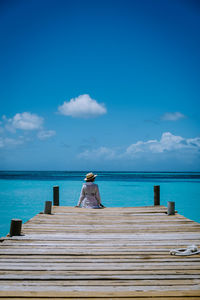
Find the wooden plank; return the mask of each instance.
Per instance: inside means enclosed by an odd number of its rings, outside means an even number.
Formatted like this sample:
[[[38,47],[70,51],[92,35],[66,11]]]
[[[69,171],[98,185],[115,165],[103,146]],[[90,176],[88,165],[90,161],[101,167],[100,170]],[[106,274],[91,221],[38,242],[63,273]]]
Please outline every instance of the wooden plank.
[[[61,270],[57,271],[53,270],[41,270],[43,271],[31,270],[17,270],[14,272],[10,270],[6,271],[0,271],[0,276],[1,280],[9,280],[13,279],[22,280],[32,280],[36,279],[43,280],[68,280],[77,279],[75,280],[97,279],[101,280],[104,279],[137,280],[141,279],[142,280],[150,280],[157,279],[161,280],[174,279],[174,280],[181,279],[199,279],[200,275],[199,270],[184,269],[176,270],[173,269],[169,270],[165,270],[162,269],[158,270],[99,270],[77,270],[69,271]]]
[[[76,299],[77,300],[84,300],[82,299],[89,300],[93,299],[98,300],[106,299],[115,300],[125,300],[129,299],[140,300],[145,300],[152,299],[152,296],[148,297],[136,297],[132,298],[128,297],[129,298],[119,297],[121,298],[116,297],[112,298],[108,297],[104,297],[106,296],[100,298],[98,297],[88,297],[90,298],[84,297],[85,298],[81,297],[72,298],[70,297],[65,296],[63,297],[55,297],[52,299],[56,300],[65,299],[72,300]],[[163,296],[161,297],[156,297],[156,300],[189,300],[197,300],[200,298],[193,296],[195,297],[189,297],[189,299],[186,295],[186,297],[179,296],[173,297],[167,297]],[[41,297],[43,298],[37,297],[23,297],[23,300],[44,300],[51,299],[48,297]],[[3,300],[13,299],[18,300],[22,300],[22,298],[14,297],[7,297],[5,298],[0,296],[0,299]]]
[[[123,292],[123,296],[127,295],[134,296],[145,295],[145,293],[155,291],[154,295],[164,295],[164,291],[168,294],[169,291],[171,291],[171,295],[175,296],[175,294],[179,292],[182,296],[185,293],[182,292],[189,292],[189,295],[196,295],[198,290],[196,285],[172,285],[157,286],[152,285],[113,285],[107,286],[109,285],[104,285],[103,290],[101,285],[63,285],[61,286],[47,285],[25,286],[27,285],[17,286],[1,286],[0,295],[5,296],[6,292],[8,292],[8,295],[12,294],[12,291],[19,291],[27,296],[27,294],[31,296],[32,294],[37,293],[41,296],[42,295],[49,294],[49,292],[57,293],[58,290],[60,295],[67,295],[71,294],[71,296],[75,294],[75,295],[80,296],[83,294],[86,296],[97,293],[97,296],[104,294],[116,296]]]
[[[24,282],[24,281],[29,280],[29,281],[36,280],[41,280],[39,284],[41,287],[43,280],[48,280],[52,281],[51,285],[54,285],[54,281],[61,280],[100,280],[98,281],[107,280],[133,280],[137,281],[139,280],[143,281],[145,280],[152,281],[161,280],[162,282],[166,281],[173,280],[173,285],[176,285],[177,280],[200,280],[200,276],[198,272],[198,274],[172,274],[174,275],[164,273],[162,274],[148,274],[149,275],[143,274],[132,274],[126,273],[118,275],[109,274],[93,274],[95,275],[87,274],[81,275],[77,273],[71,274],[68,275],[66,271],[62,274],[58,274],[58,272],[45,272],[38,272],[38,274],[34,274],[37,272],[31,270],[28,274],[24,274],[25,272],[24,270],[22,274],[9,274],[7,271],[6,274],[0,275],[0,281],[11,280],[15,282],[20,280]]]
[[[129,280],[125,279],[117,280],[116,279],[110,280],[111,279],[104,280],[106,279],[98,280],[94,279],[94,280],[89,279],[79,280],[81,279],[76,280],[70,279],[72,280],[43,280],[40,284],[40,286],[55,286],[53,287],[60,286],[152,286],[150,285],[157,286],[155,285],[159,286],[180,285],[178,286],[184,285],[188,285],[190,286],[200,284],[200,279],[183,279],[171,280],[173,279],[160,280],[156,279],[152,280],[142,280],[138,279],[134,280],[130,279]],[[5,280],[0,280],[0,287],[3,286],[10,286],[14,287],[25,286],[37,286],[38,284],[38,280],[25,280],[21,281]]]
[[[124,288],[117,288],[115,287],[112,289],[105,287],[102,292],[102,287],[96,287],[96,289],[88,291],[87,287],[77,287],[72,290],[70,288],[66,288],[59,291],[53,289],[48,291],[39,291],[29,290],[25,291],[20,290],[0,291],[0,297],[41,297],[50,297],[48,298],[57,297],[73,297],[75,298],[80,297],[84,298],[85,297],[95,298],[100,297],[124,297],[128,298],[133,297],[150,297],[148,298],[157,297],[186,297],[199,297],[199,290],[191,290],[193,289],[188,290],[188,288],[183,288],[181,285],[181,290],[177,290],[177,286],[175,290],[173,290],[173,287],[166,287],[163,289],[153,291],[151,287],[144,290],[134,290],[129,288],[129,290],[124,290]]]
[[[115,300],[125,300],[129,299],[140,300],[147,300],[152,299],[152,296],[148,297],[149,296],[143,297],[136,297],[132,298],[128,297],[129,298],[119,297],[121,298],[117,297],[112,298],[103,296],[104,297],[98,298],[100,297],[88,297],[90,298],[84,297],[79,297],[73,298],[65,296],[64,297],[60,296],[62,297],[55,297],[52,299],[57,300],[65,299],[70,300],[84,300],[82,299],[89,300],[93,299],[98,300],[106,299]],[[199,299],[198,296],[194,297],[193,296],[188,298],[187,296],[185,297],[180,296],[172,297],[167,297],[163,296],[161,297],[156,297],[156,300],[189,300],[197,300]],[[43,298],[37,297],[23,297],[23,300],[46,300],[51,299],[48,297],[41,297]],[[12,297],[7,297],[5,298],[0,296],[0,299],[3,300],[13,299],[18,300],[22,300],[21,296],[20,298],[14,296]]]
[[[183,257],[182,260],[180,256],[171,256],[168,258],[154,256],[150,257],[142,258],[138,255],[136,257],[126,258],[121,257],[117,258],[113,257],[111,258],[107,258],[107,256],[98,257],[94,256],[89,258],[86,255],[85,259],[84,257],[77,256],[79,257],[74,256],[69,258],[62,257],[58,257],[58,258],[54,256],[50,258],[35,258],[31,256],[24,258],[23,257],[19,258],[12,258],[12,256],[8,259],[9,258],[1,259],[0,262],[0,266],[1,266],[6,263],[9,265],[9,264],[13,264],[26,263],[33,262],[34,264],[43,262],[44,263],[49,263],[49,262],[58,264],[61,263],[63,264],[66,263],[69,265],[69,263],[73,263],[73,265],[79,263],[79,266],[81,262],[85,264],[86,263],[94,263],[98,265],[101,264],[116,263],[121,265],[124,264],[131,264],[131,263],[135,265],[139,263],[140,264],[162,264],[164,265],[169,263],[170,264],[176,264],[176,263],[180,264],[180,262],[184,264],[190,264],[194,263],[197,267],[200,263],[200,257],[195,257],[195,255],[190,257]]]
[[[43,261],[42,266],[40,262],[27,262],[26,264],[17,262],[10,262],[12,263],[6,262],[7,263],[1,262],[0,265],[0,269],[19,268],[27,268],[32,267],[37,268],[39,267],[41,269],[52,268],[52,267],[61,269],[62,268],[71,268],[71,267],[80,269],[89,267],[91,268],[96,267],[97,269],[102,268],[108,268],[108,266],[111,270],[112,268],[129,269],[137,268],[138,267],[147,268],[147,269],[153,266],[154,268],[158,268],[162,267],[166,269],[167,268],[171,268],[174,266],[178,266],[187,268],[188,266],[192,269],[195,269],[192,267],[196,267],[196,269],[200,269],[200,262],[198,261],[185,261],[181,261],[181,265],[180,266],[180,261],[168,261],[164,262],[164,261],[159,262],[155,261],[149,261],[142,262],[144,261],[126,262],[108,262],[100,262],[96,261],[84,262],[63,262],[59,264],[59,263],[44,262]]]
[[[114,233],[116,234],[106,232],[97,234],[91,233],[75,233],[77,234],[55,232],[52,236],[52,234],[36,233],[38,234],[31,233],[27,233],[26,235],[11,237],[5,237],[5,240],[22,240],[26,239],[33,240],[55,240],[53,241],[60,240],[62,241],[67,240],[78,240],[76,239],[83,240],[102,240],[109,239],[107,240],[113,239],[118,240],[123,239],[130,240],[135,241],[133,240],[140,241],[138,240],[147,241],[151,241],[176,240],[174,241],[183,240],[195,240],[200,241],[200,232],[195,232],[197,233],[191,232],[187,233],[183,232],[179,233],[174,232],[158,233],[137,233],[139,232],[134,233],[128,232],[130,233]],[[3,241],[0,245],[2,246]]]
[[[198,241],[198,245],[200,245],[200,241],[198,240],[181,240],[174,242],[176,241],[148,241],[150,242],[144,241],[136,241],[116,240],[113,239],[109,240],[72,240],[68,239],[70,240],[59,241],[61,240],[54,241],[56,240],[52,241],[46,240],[47,241],[35,240],[5,240],[3,244],[1,245],[3,249],[5,246],[20,247],[38,246],[44,247],[42,246],[57,247],[61,246],[65,247],[69,246],[74,247],[89,247],[93,246],[97,247],[102,246],[102,243],[105,247],[112,246],[125,246],[123,245],[130,246],[138,246],[142,247],[147,245],[156,247],[157,246],[165,246],[176,247],[180,245],[182,248],[187,247],[187,244]]]

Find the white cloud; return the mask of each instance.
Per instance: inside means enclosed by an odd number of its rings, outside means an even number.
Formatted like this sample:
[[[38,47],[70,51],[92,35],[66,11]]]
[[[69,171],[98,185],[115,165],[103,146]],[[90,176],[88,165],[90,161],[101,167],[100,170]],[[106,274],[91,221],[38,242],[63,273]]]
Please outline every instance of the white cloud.
[[[10,124],[11,123],[13,127],[17,129],[28,130],[36,130],[41,128],[43,123],[43,118],[35,114],[32,114],[28,112],[24,112],[22,113],[18,113],[11,119],[9,119]]]
[[[58,107],[58,111],[62,114],[68,116],[76,117],[81,118],[87,118],[96,117],[104,114],[107,112],[106,108],[103,103],[99,103],[95,100],[91,98],[88,94],[84,94],[72,99],[68,102],[65,101],[62,105]]]
[[[136,143],[129,146],[126,151],[126,154],[132,156],[130,155],[134,155],[137,153],[148,153],[146,152],[153,153],[159,153],[176,151],[183,150],[195,151],[195,152],[200,150],[200,138],[198,137],[189,139],[174,135],[169,132],[164,132],[166,133],[163,133],[160,140],[150,140],[145,142],[141,141],[139,141]]]
[[[173,156],[177,154],[189,155],[194,156],[192,155],[200,154],[200,137],[192,138],[187,139],[180,136],[176,136],[169,132],[162,133],[161,140],[154,139],[146,141],[139,141],[122,150],[122,148],[116,148],[114,149],[106,147],[101,147],[91,150],[86,150],[79,154],[79,158],[94,160],[100,158],[104,160],[107,159],[116,159],[120,160],[127,159],[132,159],[140,157],[144,157],[149,158],[154,154],[156,154],[160,154],[160,158],[165,156],[167,153]],[[156,160],[159,156],[157,155]]]
[[[44,119],[36,114],[33,114],[28,112],[24,112],[22,113],[18,113],[12,118],[8,118],[4,115],[2,118],[5,124],[5,129],[13,133],[17,132],[16,131],[16,129],[32,131],[30,130],[37,130],[41,128],[42,128],[43,120]]]
[[[78,158],[90,159],[90,160],[98,158],[110,159],[114,159],[116,155],[115,151],[109,148],[105,147],[99,147],[99,148],[91,150],[86,150],[79,154]]]
[[[172,113],[165,113],[162,117],[161,115],[161,120],[166,121],[176,121],[180,119],[186,118],[187,117],[183,114],[179,112],[176,112]]]
[[[22,140],[23,138],[23,143],[32,140],[33,136],[32,132],[36,130],[36,135],[38,139],[43,140],[47,139],[51,137],[57,133],[53,130],[45,130],[43,127],[44,119],[40,116],[39,115],[28,112],[22,112],[24,113],[19,113],[15,114],[12,118],[7,118],[4,114],[2,117],[2,123],[4,127],[0,127],[0,132],[1,134],[5,133],[6,135],[6,130],[9,131],[9,134],[12,138],[8,137],[1,138],[0,148],[10,145],[15,145],[22,144]],[[26,132],[26,135],[25,133],[26,138],[22,136],[17,136],[19,132],[17,132],[17,129],[22,130]],[[31,139],[29,138],[31,135]]]
[[[43,131],[39,131],[37,135],[40,140],[48,139],[49,138],[55,135],[57,133],[53,130],[41,130]]]
[[[23,139],[20,137],[19,139],[7,138],[8,137],[4,138],[0,137],[0,148],[3,148],[9,146],[14,146],[19,145],[24,143]]]

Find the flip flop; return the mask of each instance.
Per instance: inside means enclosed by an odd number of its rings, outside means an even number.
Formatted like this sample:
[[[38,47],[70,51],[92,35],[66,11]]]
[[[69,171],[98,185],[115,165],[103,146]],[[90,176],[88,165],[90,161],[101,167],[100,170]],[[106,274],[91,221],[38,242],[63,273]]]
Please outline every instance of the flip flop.
[[[188,248],[184,248],[174,249],[170,250],[170,254],[173,255],[186,256],[191,255],[200,254],[200,251],[196,245],[192,245],[190,246],[186,247]]]

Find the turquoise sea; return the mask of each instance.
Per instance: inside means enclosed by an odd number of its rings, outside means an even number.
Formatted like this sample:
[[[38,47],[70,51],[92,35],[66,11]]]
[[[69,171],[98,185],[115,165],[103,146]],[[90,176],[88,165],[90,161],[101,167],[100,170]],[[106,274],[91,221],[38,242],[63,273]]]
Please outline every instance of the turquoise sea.
[[[153,185],[160,185],[161,197],[161,205],[167,205],[167,201],[175,201],[176,209],[181,214],[200,223],[200,172],[192,172],[182,173],[176,172],[170,173],[164,172],[160,173],[146,172],[97,172],[98,176],[95,183],[98,183],[103,205],[112,207],[141,206],[153,205]],[[18,172],[16,171],[0,171],[0,236],[4,236],[9,232],[10,222],[11,218],[20,218],[25,222],[39,212],[43,211],[44,207],[44,202],[52,199],[53,192],[52,191],[54,185],[59,185],[60,189],[60,205],[65,206],[73,206],[77,203],[84,177],[87,172],[37,171]]]

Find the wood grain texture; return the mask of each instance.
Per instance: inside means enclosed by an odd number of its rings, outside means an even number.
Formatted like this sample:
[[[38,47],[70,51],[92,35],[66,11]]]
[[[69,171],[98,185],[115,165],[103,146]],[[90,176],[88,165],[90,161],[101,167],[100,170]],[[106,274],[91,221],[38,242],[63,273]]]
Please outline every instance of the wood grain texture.
[[[106,208],[101,210],[54,206],[51,215],[39,214],[35,216],[22,226],[22,236],[5,237],[1,238],[0,249],[0,299],[58,299],[122,299],[128,299],[145,300],[149,299],[172,300],[195,300],[200,299],[200,255],[186,256],[171,256],[169,250],[175,248],[184,248],[189,245],[194,244],[200,247],[200,224],[177,214],[170,216],[166,214],[167,208],[163,206],[114,208]]]

